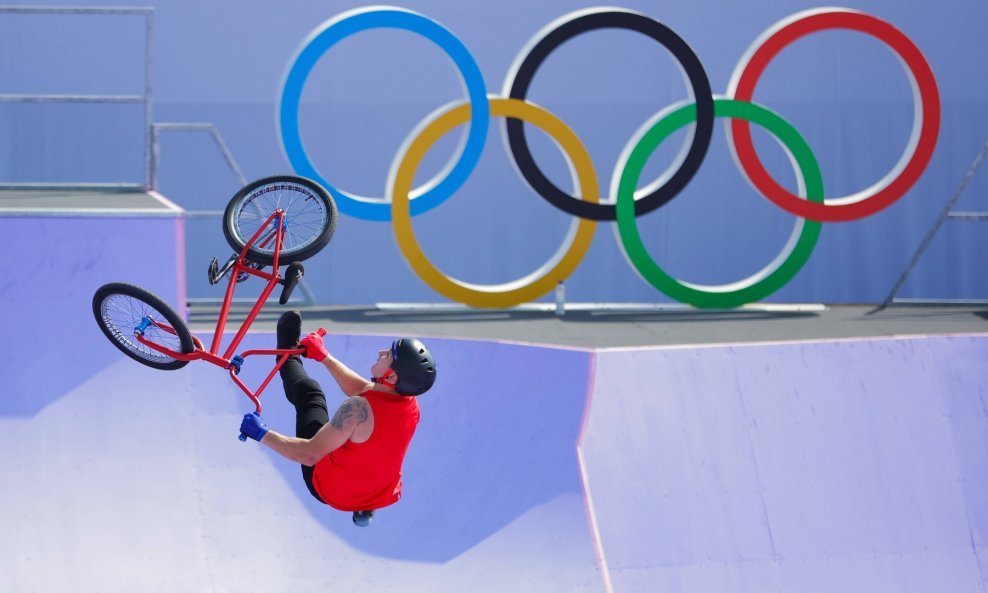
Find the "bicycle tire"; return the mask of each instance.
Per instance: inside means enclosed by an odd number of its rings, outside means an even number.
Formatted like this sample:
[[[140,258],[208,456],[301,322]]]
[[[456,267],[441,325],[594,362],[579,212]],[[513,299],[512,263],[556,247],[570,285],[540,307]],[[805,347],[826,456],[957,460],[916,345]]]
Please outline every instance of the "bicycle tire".
[[[101,287],[95,292],[92,303],[93,313],[100,328],[108,339],[127,356],[149,367],[161,370],[176,370],[185,366],[189,362],[178,360],[156,351],[137,341],[133,336],[134,330],[145,316],[164,321],[175,330],[176,334],[172,335],[153,326],[145,329],[145,338],[182,353],[191,353],[196,348],[189,328],[177,313],[156,295],[138,286],[124,283],[110,283]]]
[[[287,229],[279,260],[279,265],[287,265],[295,261],[302,261],[315,255],[327,245],[335,232],[339,215],[337,205],[327,190],[317,183],[307,178],[291,175],[277,175],[256,180],[241,188],[229,202],[224,212],[223,231],[227,242],[237,253],[241,252],[261,225],[276,208],[284,208]],[[273,265],[273,245],[268,249],[261,248],[255,243],[247,253],[247,259],[258,264]]]

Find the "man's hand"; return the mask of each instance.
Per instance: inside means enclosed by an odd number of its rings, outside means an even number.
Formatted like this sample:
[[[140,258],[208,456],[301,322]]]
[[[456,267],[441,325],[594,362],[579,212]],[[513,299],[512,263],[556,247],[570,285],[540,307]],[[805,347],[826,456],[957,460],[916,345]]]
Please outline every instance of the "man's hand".
[[[241,440],[245,440],[244,437],[248,437],[257,441],[261,440],[269,430],[258,413],[254,412],[245,414],[240,428],[241,434]]]
[[[311,333],[299,341],[299,347],[306,349],[302,356],[319,362],[325,360],[329,353],[324,344],[323,337],[326,333],[325,329],[320,328],[318,332]]]

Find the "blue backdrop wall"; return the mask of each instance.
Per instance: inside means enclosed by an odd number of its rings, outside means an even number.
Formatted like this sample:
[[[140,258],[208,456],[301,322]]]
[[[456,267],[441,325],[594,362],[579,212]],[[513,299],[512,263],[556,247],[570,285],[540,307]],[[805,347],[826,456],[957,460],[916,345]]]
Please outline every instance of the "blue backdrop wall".
[[[855,221],[826,223],[807,265],[767,301],[849,303],[882,301],[988,138],[988,72],[979,65],[988,6],[983,0],[959,0],[938,4],[881,0],[846,4],[894,25],[923,52],[935,76],[942,108],[940,133],[930,162],[916,184],[887,209]],[[248,179],[293,171],[279,137],[277,107],[287,69],[304,40],[325,21],[364,4],[352,2],[253,2],[161,0],[145,4],[153,7],[153,121],[214,123]],[[305,82],[298,111],[302,143],[319,172],[336,186],[363,195],[386,197],[388,175],[403,143],[430,113],[465,96],[456,67],[435,43],[406,31],[381,29],[351,35],[322,55]],[[828,30],[803,37],[782,51],[761,76],[753,100],[782,115],[802,134],[818,159],[827,197],[842,196],[869,188],[895,166],[909,142],[914,116],[913,94],[900,59],[883,42],[859,32]],[[657,112],[690,96],[673,55],[644,35],[615,29],[590,32],[564,44],[547,58],[531,85],[528,98],[563,119],[578,135],[593,159],[602,194],[608,195],[616,162],[636,131]],[[540,198],[517,173],[504,142],[503,119],[494,118],[478,166],[452,198],[412,221],[421,247],[438,268],[464,282],[503,284],[527,275],[551,257],[564,240],[573,218]],[[796,219],[751,188],[732,160],[723,121],[718,118],[707,156],[693,180],[672,203],[637,220],[644,242],[655,261],[672,275],[694,283],[719,284],[737,281],[768,264],[785,245]],[[0,14],[0,93],[143,94],[145,22],[135,15],[100,16]],[[142,105],[0,103],[0,181],[144,181],[146,135]],[[391,223],[344,215],[331,246],[307,264],[307,279],[320,302],[347,304],[387,301],[446,302],[411,270],[396,242]],[[801,0],[628,2],[619,6],[649,15],[675,31],[698,54],[715,95],[727,94],[732,74],[748,48],[777,21],[817,5]],[[489,93],[500,96],[513,62],[540,30],[559,17],[594,4],[583,2],[506,0],[484,3],[429,0],[401,4],[441,22],[461,40],[478,64]],[[941,229],[899,296],[929,298],[988,298],[988,276],[980,263],[988,246],[985,223],[950,221]],[[207,134],[161,133],[159,191],[188,210],[220,210],[240,184]],[[585,258],[566,281],[568,300],[662,302],[672,300],[639,277],[623,255],[612,223],[601,223]],[[203,280],[209,257],[229,255],[217,218],[189,218],[186,229],[189,297],[221,296]],[[527,125],[535,160],[553,182],[572,191],[564,158],[546,135]],[[785,186],[796,187],[791,165],[766,133],[755,132],[755,144],[769,171]],[[454,156],[463,129],[440,140],[417,171],[416,184],[429,180]],[[979,173],[956,204],[959,210],[988,210],[988,172]],[[667,167],[688,135],[682,130],[665,142],[646,165],[644,177],[653,178]]]

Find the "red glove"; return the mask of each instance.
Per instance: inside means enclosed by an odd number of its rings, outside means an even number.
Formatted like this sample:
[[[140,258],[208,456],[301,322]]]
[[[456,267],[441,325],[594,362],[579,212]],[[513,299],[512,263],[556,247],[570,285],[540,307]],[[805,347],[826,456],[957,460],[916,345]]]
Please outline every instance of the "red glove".
[[[321,363],[329,354],[324,344],[323,337],[326,333],[325,329],[321,328],[316,332],[311,333],[299,341],[299,346],[305,350],[303,356]]]

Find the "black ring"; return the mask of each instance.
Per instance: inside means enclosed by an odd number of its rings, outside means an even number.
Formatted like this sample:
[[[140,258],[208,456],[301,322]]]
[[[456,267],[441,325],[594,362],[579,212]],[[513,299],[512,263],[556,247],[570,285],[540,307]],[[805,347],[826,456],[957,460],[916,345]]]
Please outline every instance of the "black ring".
[[[697,117],[691,146],[682,165],[668,181],[651,193],[635,202],[636,217],[652,211],[668,202],[680,192],[697,172],[707,152],[714,128],[714,101],[709,81],[697,55],[680,36],[665,25],[643,14],[612,10],[586,14],[564,23],[547,34],[532,48],[519,67],[509,92],[509,98],[524,100],[536,71],[549,54],[569,39],[595,29],[620,28],[639,32],[662,44],[682,65],[690,82],[696,103]],[[559,209],[582,218],[603,221],[616,221],[616,208],[614,204],[589,203],[574,197],[555,186],[542,172],[534,161],[525,137],[523,121],[510,118],[505,121],[511,155],[523,176],[535,192]]]

